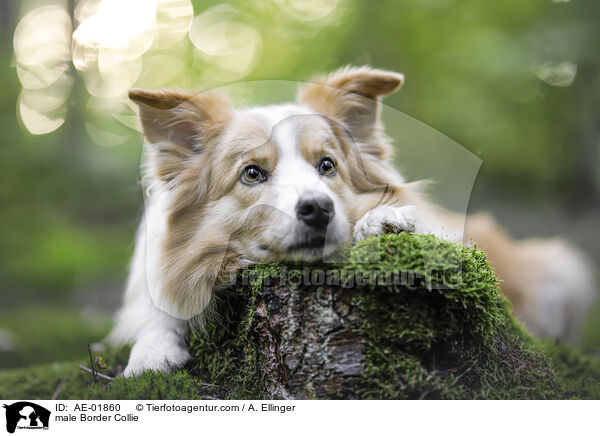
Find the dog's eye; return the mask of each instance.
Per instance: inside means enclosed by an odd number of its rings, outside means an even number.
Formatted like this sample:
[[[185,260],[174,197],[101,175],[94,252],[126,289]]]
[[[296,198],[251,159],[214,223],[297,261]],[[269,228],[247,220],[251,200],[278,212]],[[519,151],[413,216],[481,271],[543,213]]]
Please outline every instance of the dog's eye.
[[[241,179],[243,183],[247,184],[251,184],[260,183],[266,180],[266,176],[262,170],[258,166],[254,165],[251,165],[244,168]]]
[[[332,176],[336,174],[336,170],[335,165],[332,159],[328,157],[322,159],[318,167],[319,173],[322,175]]]

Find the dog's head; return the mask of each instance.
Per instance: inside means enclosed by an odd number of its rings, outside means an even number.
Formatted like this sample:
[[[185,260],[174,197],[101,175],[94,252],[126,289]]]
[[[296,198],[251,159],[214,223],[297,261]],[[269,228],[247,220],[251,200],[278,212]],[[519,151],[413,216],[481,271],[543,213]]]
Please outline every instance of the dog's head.
[[[383,191],[393,189],[389,182],[395,178],[386,165],[391,149],[381,132],[379,117],[379,98],[401,87],[403,78],[401,74],[362,67],[342,69],[301,88],[296,103],[236,110],[227,98],[215,93],[190,94],[132,89],[129,96],[139,105],[141,122],[146,137],[151,146],[148,174],[162,199],[167,231],[163,243],[166,268],[177,277],[206,275],[219,276],[212,258],[233,262],[241,258],[256,261],[278,260],[283,258],[314,259],[328,254],[351,237],[353,224],[380,198]]]

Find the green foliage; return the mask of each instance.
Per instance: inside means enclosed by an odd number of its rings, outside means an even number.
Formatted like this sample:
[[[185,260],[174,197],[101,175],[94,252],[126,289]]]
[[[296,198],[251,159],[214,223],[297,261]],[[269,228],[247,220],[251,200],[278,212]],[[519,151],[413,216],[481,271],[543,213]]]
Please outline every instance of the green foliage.
[[[359,242],[328,268],[347,272],[370,271],[369,282],[355,284],[353,305],[360,313],[357,331],[364,339],[364,371],[354,382],[355,398],[532,399],[600,398],[600,361],[566,345],[533,338],[510,316],[507,302],[498,292],[498,283],[481,251],[441,240],[429,235],[384,235]],[[259,398],[265,397],[269,381],[258,363],[259,353],[249,335],[256,308],[256,298],[262,291],[262,282],[277,275],[282,265],[256,265],[251,267],[252,281],[246,286],[236,285],[219,294],[212,317],[201,330],[190,334],[189,343],[193,357],[185,369],[169,375],[147,372],[134,379],[119,379],[111,383],[102,381],[89,388],[91,376],[78,370],[76,364],[52,364],[24,369],[0,371],[0,397],[49,398],[61,380],[68,378],[59,398],[222,398],[226,399]],[[409,283],[383,285],[379,274],[399,270],[415,272],[419,280]],[[103,353],[109,374],[125,363],[127,351]],[[303,265],[285,265],[288,272]]]

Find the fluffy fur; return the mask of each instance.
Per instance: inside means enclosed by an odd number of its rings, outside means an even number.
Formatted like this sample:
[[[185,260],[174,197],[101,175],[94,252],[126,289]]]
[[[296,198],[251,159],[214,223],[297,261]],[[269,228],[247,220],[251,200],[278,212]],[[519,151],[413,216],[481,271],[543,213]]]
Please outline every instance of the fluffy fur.
[[[149,184],[145,216],[138,231],[135,250],[124,301],[109,339],[112,344],[134,344],[124,376],[139,374],[143,369],[169,370],[182,365],[189,356],[183,339],[190,323],[201,319],[210,306],[213,290],[227,282],[231,274],[248,262],[264,262],[289,258],[311,260],[331,253],[344,242],[381,233],[385,224],[407,231],[434,232],[441,236],[462,240],[464,222],[458,217],[431,205],[419,194],[418,185],[406,183],[390,164],[392,148],[383,131],[379,117],[381,97],[398,89],[403,84],[403,75],[364,67],[346,68],[316,79],[299,91],[296,103],[236,110],[226,97],[212,93],[192,94],[131,89],[130,96],[139,106],[141,124],[150,147],[145,177]],[[574,339],[581,316],[594,293],[593,277],[582,255],[561,241],[512,242],[488,217],[477,216],[468,222],[466,238],[487,249],[493,266],[504,281],[504,291],[515,305],[515,313],[537,334]],[[301,200],[305,199],[327,217],[324,229],[306,224],[299,211]],[[248,182],[245,176],[249,167],[259,168],[262,180]],[[323,172],[322,161],[329,159],[334,166],[332,173]]]

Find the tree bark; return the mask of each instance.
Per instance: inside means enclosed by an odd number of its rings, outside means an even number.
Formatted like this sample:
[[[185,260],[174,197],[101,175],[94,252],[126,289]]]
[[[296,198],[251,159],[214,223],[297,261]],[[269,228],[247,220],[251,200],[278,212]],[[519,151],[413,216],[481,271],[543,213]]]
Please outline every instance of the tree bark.
[[[268,372],[272,381],[268,389],[273,398],[287,399],[324,398],[351,398],[353,394],[353,381],[364,372],[363,339],[357,331],[359,320],[358,310],[353,303],[353,290],[340,288],[324,287],[302,289],[296,286],[265,285],[263,292],[257,302],[257,308],[252,328],[253,337],[257,341],[261,364]]]

